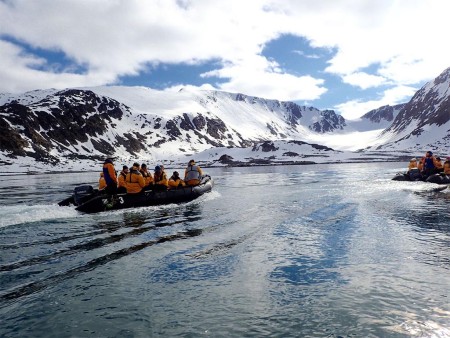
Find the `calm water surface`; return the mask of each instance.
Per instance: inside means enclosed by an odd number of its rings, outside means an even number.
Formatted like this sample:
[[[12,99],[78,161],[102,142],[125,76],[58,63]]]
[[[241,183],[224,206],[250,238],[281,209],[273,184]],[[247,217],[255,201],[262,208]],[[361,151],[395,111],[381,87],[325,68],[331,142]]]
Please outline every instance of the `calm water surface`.
[[[405,163],[384,163],[244,168],[206,168],[217,184],[212,192],[191,203],[85,215],[69,207],[58,207],[56,203],[64,198],[79,184],[97,182],[98,173],[10,176],[0,176],[0,337],[450,337],[450,189],[440,192],[433,191],[434,185],[415,182],[395,182],[390,180],[396,172],[403,170]]]

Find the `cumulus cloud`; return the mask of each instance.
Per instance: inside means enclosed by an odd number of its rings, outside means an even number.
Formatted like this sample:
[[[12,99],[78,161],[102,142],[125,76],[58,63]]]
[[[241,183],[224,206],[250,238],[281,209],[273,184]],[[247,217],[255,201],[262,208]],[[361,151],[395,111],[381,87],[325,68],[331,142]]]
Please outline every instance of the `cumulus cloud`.
[[[385,83],[386,83],[386,79],[383,77],[375,75],[364,73],[366,72],[356,72],[351,74],[345,75],[343,77],[343,82],[346,83],[356,86],[362,89],[365,89],[373,87],[377,87]]]
[[[67,0],[63,1],[45,0],[16,0],[12,1],[0,1],[0,60],[3,68],[0,72],[0,91],[20,91],[37,88],[81,86],[119,83],[122,76],[132,76],[161,64],[200,64],[213,60],[219,60],[220,67],[203,75],[206,85],[214,76],[226,81],[214,85],[219,89],[284,100],[317,100],[327,91],[322,78],[308,74],[293,74],[282,69],[276,62],[265,59],[261,54],[265,45],[284,34],[299,36],[309,41],[312,47],[329,48],[336,51],[322,71],[341,77],[344,82],[361,89],[365,89],[389,84],[394,88],[413,85],[436,76],[447,67],[450,54],[441,33],[447,31],[447,14],[450,9],[450,3],[445,0],[416,1],[404,0],[357,1],[351,0],[322,1],[312,0],[295,1],[249,0],[146,0]],[[75,69],[83,68],[83,72],[72,72],[69,68],[58,71],[52,69],[51,62],[31,53],[23,46],[60,53],[73,62]],[[362,104],[347,102],[335,107],[349,111],[351,106],[364,108]],[[314,57],[314,55],[292,47],[292,52]],[[387,100],[389,95],[381,93],[379,101]]]
[[[248,95],[257,96],[269,99],[288,100],[314,100],[319,98],[327,90],[322,86],[325,80],[314,78],[310,76],[299,76],[283,73],[277,62],[268,60],[260,55],[233,63],[225,64],[223,68],[202,74],[203,77],[215,77],[228,79],[228,82],[217,84],[218,88],[225,91],[235,92],[237,91]]]
[[[29,90],[41,88],[60,88],[91,85],[100,85],[110,81],[111,79],[99,73],[91,74],[59,73],[55,73],[48,70],[41,70],[46,68],[47,61],[26,52],[21,48],[13,44],[0,40],[1,61],[2,67],[0,67],[1,91],[13,93],[16,92],[23,92]]]
[[[351,100],[338,105],[337,104],[337,108],[341,113],[343,117],[349,120],[356,119],[361,116],[365,113],[382,106],[389,105],[394,105],[407,102],[413,96],[417,89],[407,86],[398,86],[393,88],[385,90],[382,94],[381,98],[377,100],[370,100],[366,101],[356,100]],[[360,112],[364,112],[363,114]]]

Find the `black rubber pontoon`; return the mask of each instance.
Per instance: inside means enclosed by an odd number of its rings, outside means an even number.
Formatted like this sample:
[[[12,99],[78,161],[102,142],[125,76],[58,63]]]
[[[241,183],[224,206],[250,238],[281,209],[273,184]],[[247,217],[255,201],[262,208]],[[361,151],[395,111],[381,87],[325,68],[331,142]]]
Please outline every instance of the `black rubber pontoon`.
[[[135,194],[122,194],[112,195],[100,194],[94,192],[88,200],[83,200],[82,204],[77,204],[76,210],[87,213],[95,213],[110,210],[148,206],[186,202],[191,201],[206,193],[211,191],[214,183],[210,176],[205,175],[199,185],[174,188],[162,191],[153,190],[145,191]]]
[[[450,184],[450,175],[446,175],[442,173],[433,174],[427,177],[425,176],[414,176],[407,173],[398,173],[397,175],[392,178],[392,180],[399,181],[421,181],[438,184],[446,184],[446,185]]]

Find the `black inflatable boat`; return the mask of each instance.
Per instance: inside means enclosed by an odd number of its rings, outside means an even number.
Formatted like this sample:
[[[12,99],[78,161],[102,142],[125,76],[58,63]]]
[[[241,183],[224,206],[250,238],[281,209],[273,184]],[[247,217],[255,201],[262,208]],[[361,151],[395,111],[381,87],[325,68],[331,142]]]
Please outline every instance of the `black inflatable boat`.
[[[75,188],[72,196],[58,203],[60,206],[75,205],[76,210],[87,213],[95,213],[110,210],[148,206],[187,202],[193,200],[206,193],[212,190],[214,183],[212,179],[209,175],[204,175],[199,185],[195,186],[189,186],[174,188],[162,191],[156,190],[151,190],[145,191],[135,194],[128,194],[126,193],[114,195],[108,195],[93,188],[89,185],[80,186]]]
[[[439,173],[428,176],[429,177],[423,176],[411,175],[407,173],[398,173],[397,175],[392,178],[392,180],[399,181],[421,181],[438,184],[446,184],[446,185],[450,184],[450,175],[446,175],[442,173]]]

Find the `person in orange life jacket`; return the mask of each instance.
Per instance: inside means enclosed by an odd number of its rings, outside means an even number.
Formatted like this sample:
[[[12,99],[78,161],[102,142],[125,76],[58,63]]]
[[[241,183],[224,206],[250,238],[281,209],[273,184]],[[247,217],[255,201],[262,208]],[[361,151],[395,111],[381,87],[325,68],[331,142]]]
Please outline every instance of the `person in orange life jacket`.
[[[186,186],[183,180],[179,177],[179,173],[176,171],[174,171],[172,176],[170,177],[168,182],[169,188],[174,188]]]
[[[145,185],[145,181],[144,178],[139,170],[139,165],[138,163],[134,163],[131,169],[127,175],[126,176],[126,185],[127,193],[131,194],[140,193],[143,189]]]
[[[440,157],[436,157],[436,172],[439,173],[443,172],[443,165],[441,161],[441,158]]]
[[[416,158],[412,158],[409,163],[408,168],[407,174],[408,174],[411,180],[416,180],[421,178],[421,175],[417,165],[417,160]]]
[[[429,176],[435,173],[436,172],[436,168],[438,165],[436,159],[431,151],[427,151],[425,156],[423,159],[423,171],[426,176]]]
[[[123,168],[118,177],[118,193],[125,193],[127,192],[126,185],[126,177],[129,172],[129,170],[128,166],[124,165]]]
[[[140,170],[141,173],[144,178],[146,188],[152,185],[153,183],[153,178],[151,172],[147,170],[147,166],[145,163],[141,165]]]
[[[105,181],[103,172],[101,172],[100,175],[99,181],[98,190],[102,190],[107,187],[106,181]]]
[[[445,176],[446,175],[450,175],[450,157],[447,157],[445,162],[444,163],[443,168]]]
[[[108,158],[109,159],[106,159],[103,165],[103,170],[104,178],[106,182],[107,186],[106,185],[105,191],[109,194],[115,194],[117,191],[117,181],[116,172],[113,163],[112,159]]]
[[[409,163],[408,167],[408,171],[412,169],[417,169],[417,160],[416,158],[412,158]]]
[[[165,172],[162,167],[158,165],[155,167],[154,174],[154,189],[157,190],[167,190],[168,186],[168,182],[166,173]]]
[[[184,180],[186,184],[191,186],[198,185],[200,182],[201,177],[203,173],[200,167],[196,165],[194,160],[193,159],[188,162],[188,166],[185,170],[185,173]]]
[[[424,166],[424,160],[422,157],[419,161],[417,166],[420,172],[423,172]]]

